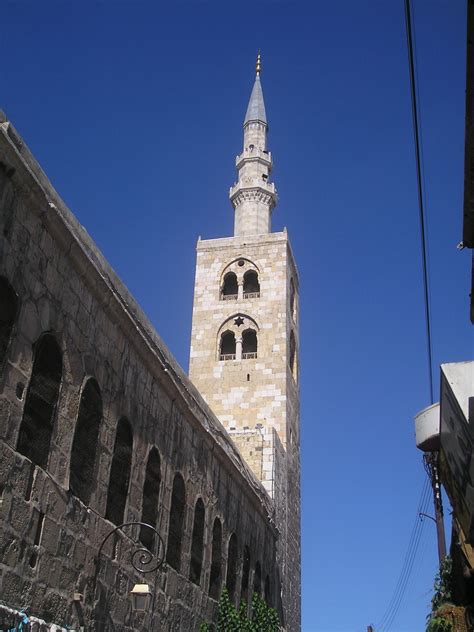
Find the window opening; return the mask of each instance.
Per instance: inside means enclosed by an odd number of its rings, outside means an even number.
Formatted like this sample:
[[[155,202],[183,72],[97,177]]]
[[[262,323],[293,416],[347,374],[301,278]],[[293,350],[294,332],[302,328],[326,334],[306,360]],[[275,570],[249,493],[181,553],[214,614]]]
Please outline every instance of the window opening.
[[[261,593],[261,565],[259,561],[257,561],[255,566],[254,575],[254,589],[253,587],[254,592],[255,592],[260,595]]]
[[[238,555],[237,546],[237,537],[234,532],[229,539],[228,550],[227,570],[226,585],[229,593],[229,597],[231,601],[235,601],[236,586],[237,572],[237,559]]]
[[[158,506],[161,480],[160,457],[157,449],[154,446],[150,451],[148,458],[146,469],[145,480],[143,489],[142,512],[142,522],[156,528],[158,513]],[[155,538],[155,534],[149,529],[141,526],[140,533],[140,541],[152,552]]]
[[[166,557],[167,561],[176,571],[180,571],[182,542],[184,522],[185,502],[185,485],[182,476],[176,473],[173,484],[169,524],[167,553]]]
[[[16,294],[11,286],[4,277],[0,277],[0,371],[3,371],[7,358],[7,353],[16,317],[18,306],[18,300]]]
[[[90,378],[85,385],[82,393],[71,452],[70,469],[70,490],[88,506],[96,478],[94,474],[100,425],[102,418],[102,400],[99,387],[95,379]]]
[[[267,605],[272,606],[271,592],[270,587],[270,579],[268,575],[267,575],[265,579],[264,590],[264,599],[267,604]]]
[[[45,334],[40,339],[35,348],[32,373],[28,389],[19,435],[17,449],[34,463],[45,469],[48,459],[54,419],[62,373],[62,356],[61,351],[54,337],[50,334]]]
[[[235,360],[236,356],[236,343],[235,336],[234,332],[226,331],[221,335],[220,352],[220,360]]]
[[[290,338],[290,348],[289,365],[294,377],[296,378],[296,346],[294,333],[295,332],[291,331]]]
[[[209,593],[210,597],[217,600],[219,596],[221,579],[222,549],[222,530],[220,521],[217,517],[214,522],[212,538],[212,543],[211,566],[209,588]]]
[[[258,298],[260,295],[260,288],[257,271],[250,270],[245,273],[244,277],[243,288],[243,295],[244,299]]]
[[[242,335],[242,359],[257,359],[257,335],[255,330],[249,329],[244,331]]]
[[[205,510],[203,501],[199,498],[196,503],[194,515],[194,521],[192,535],[190,570],[189,579],[194,583],[198,585],[200,584],[200,580],[202,567],[203,553],[204,526]]]
[[[249,383],[250,379],[250,374],[247,374],[247,380]]]
[[[35,471],[35,466],[34,464],[30,464],[28,475],[27,484],[25,489],[25,493],[24,497],[26,501],[30,501],[31,495],[34,479]]]
[[[44,522],[45,514],[40,511],[38,519],[33,546],[33,550],[30,557],[29,563],[31,568],[35,568],[38,558],[38,551],[41,540]]]
[[[293,319],[295,319],[295,287],[293,279],[291,279],[290,284],[290,311]]]
[[[243,563],[242,575],[241,590],[241,600],[246,602],[248,604],[249,595],[248,594],[249,583],[250,565],[250,551],[248,546],[244,546]]]
[[[126,418],[121,418],[118,423],[115,441],[113,457],[110,471],[110,475],[107,499],[106,518],[117,525],[123,523],[130,478],[133,444],[133,433],[130,424]]]
[[[237,300],[238,296],[238,284],[236,274],[233,272],[229,272],[225,275],[222,289],[221,296],[222,300]]]

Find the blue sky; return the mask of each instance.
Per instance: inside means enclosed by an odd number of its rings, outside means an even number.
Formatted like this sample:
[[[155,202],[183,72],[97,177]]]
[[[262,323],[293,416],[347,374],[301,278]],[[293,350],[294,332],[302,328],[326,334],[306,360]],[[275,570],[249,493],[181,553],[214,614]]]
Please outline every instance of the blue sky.
[[[274,213],[274,231],[287,226],[301,276],[303,631],[361,632],[381,618],[391,598],[406,551],[424,476],[413,433],[413,414],[429,404],[418,214],[403,1],[362,0],[333,2],[177,0],[165,3],[142,0],[55,1],[3,0],[0,39],[0,103],[70,208],[85,226],[144,309],[179,362],[187,369],[191,318],[196,239],[232,235],[233,218],[227,188],[235,181],[234,160],[242,145],[242,123],[253,80],[255,55],[260,47],[263,57],[262,81],[270,127],[269,146],[275,161],[274,178],[281,199]],[[427,206],[434,363],[473,358],[473,339],[468,317],[470,253],[455,250],[461,238],[463,174],[466,4],[464,0],[413,0]],[[426,523],[405,598],[391,631],[416,632],[423,629],[436,567],[435,533]],[[438,392],[439,370],[433,377]]]

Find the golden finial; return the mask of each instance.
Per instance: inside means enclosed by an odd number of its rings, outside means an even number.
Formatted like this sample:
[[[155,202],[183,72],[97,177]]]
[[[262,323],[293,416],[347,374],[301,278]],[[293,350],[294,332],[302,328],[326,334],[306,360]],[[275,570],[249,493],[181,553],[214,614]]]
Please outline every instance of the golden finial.
[[[260,51],[257,56],[256,67],[256,76],[258,77],[260,76],[261,68],[261,58]]]

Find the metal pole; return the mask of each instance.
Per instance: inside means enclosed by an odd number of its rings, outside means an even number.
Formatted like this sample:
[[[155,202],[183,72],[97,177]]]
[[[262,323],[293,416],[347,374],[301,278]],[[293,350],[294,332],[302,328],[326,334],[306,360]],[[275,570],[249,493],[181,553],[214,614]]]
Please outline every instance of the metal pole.
[[[431,480],[433,492],[433,499],[435,514],[435,518],[437,534],[438,555],[440,565],[446,556],[445,532],[444,528],[443,511],[440,482],[438,468],[439,462],[439,452],[432,452],[424,455],[425,468]]]

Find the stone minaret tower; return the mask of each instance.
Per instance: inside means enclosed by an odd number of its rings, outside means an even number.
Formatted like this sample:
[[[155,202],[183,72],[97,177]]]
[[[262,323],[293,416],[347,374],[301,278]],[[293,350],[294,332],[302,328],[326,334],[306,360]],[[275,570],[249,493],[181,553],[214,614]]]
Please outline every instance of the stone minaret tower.
[[[260,55],[255,80],[245,118],[243,152],[235,158],[239,181],[229,190],[235,216],[233,237],[198,241],[190,358],[190,378],[228,431],[248,464],[274,500],[276,521],[279,531],[279,556],[282,605],[285,627],[293,632],[300,628],[300,463],[299,392],[298,275],[286,230],[271,233],[271,216],[277,201],[275,185],[270,181],[272,157],[267,148],[268,126],[260,78]]]

